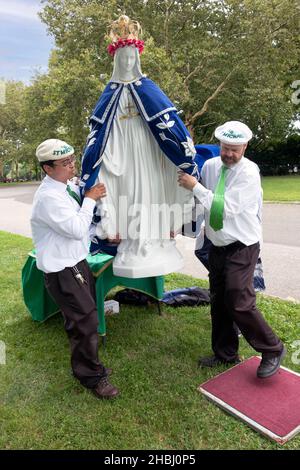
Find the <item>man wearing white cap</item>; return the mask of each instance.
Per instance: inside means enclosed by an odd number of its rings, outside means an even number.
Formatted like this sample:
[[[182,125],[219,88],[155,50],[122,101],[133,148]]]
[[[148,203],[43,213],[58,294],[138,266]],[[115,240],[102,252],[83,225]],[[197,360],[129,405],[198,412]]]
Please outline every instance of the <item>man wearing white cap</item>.
[[[93,276],[86,261],[89,249],[89,228],[91,223],[96,200],[106,196],[105,186],[100,183],[85,193],[85,197],[82,204],[78,187],[69,180],[75,176],[75,157],[73,147],[58,139],[48,139],[37,146],[36,155],[46,175],[34,197],[31,221],[33,238],[36,250],[37,268],[44,272],[45,285],[50,294],[54,299],[63,314],[65,329],[69,338],[71,349],[71,363],[74,376],[79,379],[82,385],[90,389],[99,398],[113,398],[118,395],[118,390],[108,382],[107,377],[110,371],[103,366],[98,357],[98,318],[95,300],[96,296]]]
[[[257,371],[257,376],[261,378],[269,377],[276,373],[286,352],[284,345],[271,329],[256,306],[256,298],[253,286],[253,275],[256,262],[258,258],[262,236],[261,217],[262,191],[258,166],[244,157],[248,142],[252,137],[252,133],[248,126],[238,121],[229,121],[216,129],[215,134],[221,145],[220,156],[206,161],[202,170],[200,184],[194,177],[180,172],[178,180],[180,185],[191,190],[204,207],[206,234],[213,244],[209,254],[212,331],[212,348],[215,355],[199,359],[199,367],[213,367],[222,364],[232,364],[240,362],[238,354],[238,335],[232,323],[236,323],[245,338],[255,350],[262,353],[262,359]]]

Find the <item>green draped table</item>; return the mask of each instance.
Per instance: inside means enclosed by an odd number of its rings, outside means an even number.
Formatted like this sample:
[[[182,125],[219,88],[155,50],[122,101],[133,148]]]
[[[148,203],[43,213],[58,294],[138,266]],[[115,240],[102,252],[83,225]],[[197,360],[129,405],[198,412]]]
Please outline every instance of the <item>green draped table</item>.
[[[104,310],[104,301],[107,294],[114,286],[122,286],[143,292],[158,300],[162,298],[164,290],[164,277],[162,276],[134,279],[115,276],[112,268],[113,256],[100,253],[96,255],[88,255],[87,260],[95,278],[99,324],[98,331],[100,335],[106,336],[106,326]],[[59,308],[49,294],[44,285],[43,273],[36,266],[35,250],[33,250],[29,255],[27,260],[22,270],[22,283],[24,300],[33,320],[40,322],[46,321],[49,317],[59,312]]]

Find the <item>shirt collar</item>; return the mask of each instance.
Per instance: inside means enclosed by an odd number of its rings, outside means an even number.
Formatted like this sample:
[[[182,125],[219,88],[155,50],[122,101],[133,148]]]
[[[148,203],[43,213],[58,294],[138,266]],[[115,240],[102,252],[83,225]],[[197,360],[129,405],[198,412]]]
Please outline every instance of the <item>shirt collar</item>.
[[[60,192],[65,192],[67,187],[67,184],[63,183],[52,178],[48,175],[46,175],[44,179],[45,183]],[[69,181],[68,182],[69,184]]]
[[[236,171],[243,166],[245,159],[244,154],[239,161],[239,162],[234,165],[235,166],[227,167],[230,171],[234,172]],[[223,165],[223,163],[221,158],[220,156],[221,165]]]

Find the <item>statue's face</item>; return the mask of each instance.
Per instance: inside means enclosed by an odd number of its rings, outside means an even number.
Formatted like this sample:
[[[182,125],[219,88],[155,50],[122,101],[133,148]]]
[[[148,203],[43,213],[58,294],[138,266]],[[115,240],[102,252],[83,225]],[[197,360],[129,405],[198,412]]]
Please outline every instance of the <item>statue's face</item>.
[[[135,65],[136,59],[135,47],[133,46],[126,46],[120,50],[119,57],[119,63],[122,71],[128,72],[132,71]]]

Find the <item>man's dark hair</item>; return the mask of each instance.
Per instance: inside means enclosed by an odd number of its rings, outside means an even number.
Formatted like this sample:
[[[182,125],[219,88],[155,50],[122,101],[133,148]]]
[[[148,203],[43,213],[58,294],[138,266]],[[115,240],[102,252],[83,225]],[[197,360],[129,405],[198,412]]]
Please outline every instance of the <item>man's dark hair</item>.
[[[50,160],[46,161],[39,162],[40,164],[40,166],[45,173],[46,173],[45,168],[44,170],[44,165],[49,165],[47,166],[53,167],[54,165],[54,160]]]

